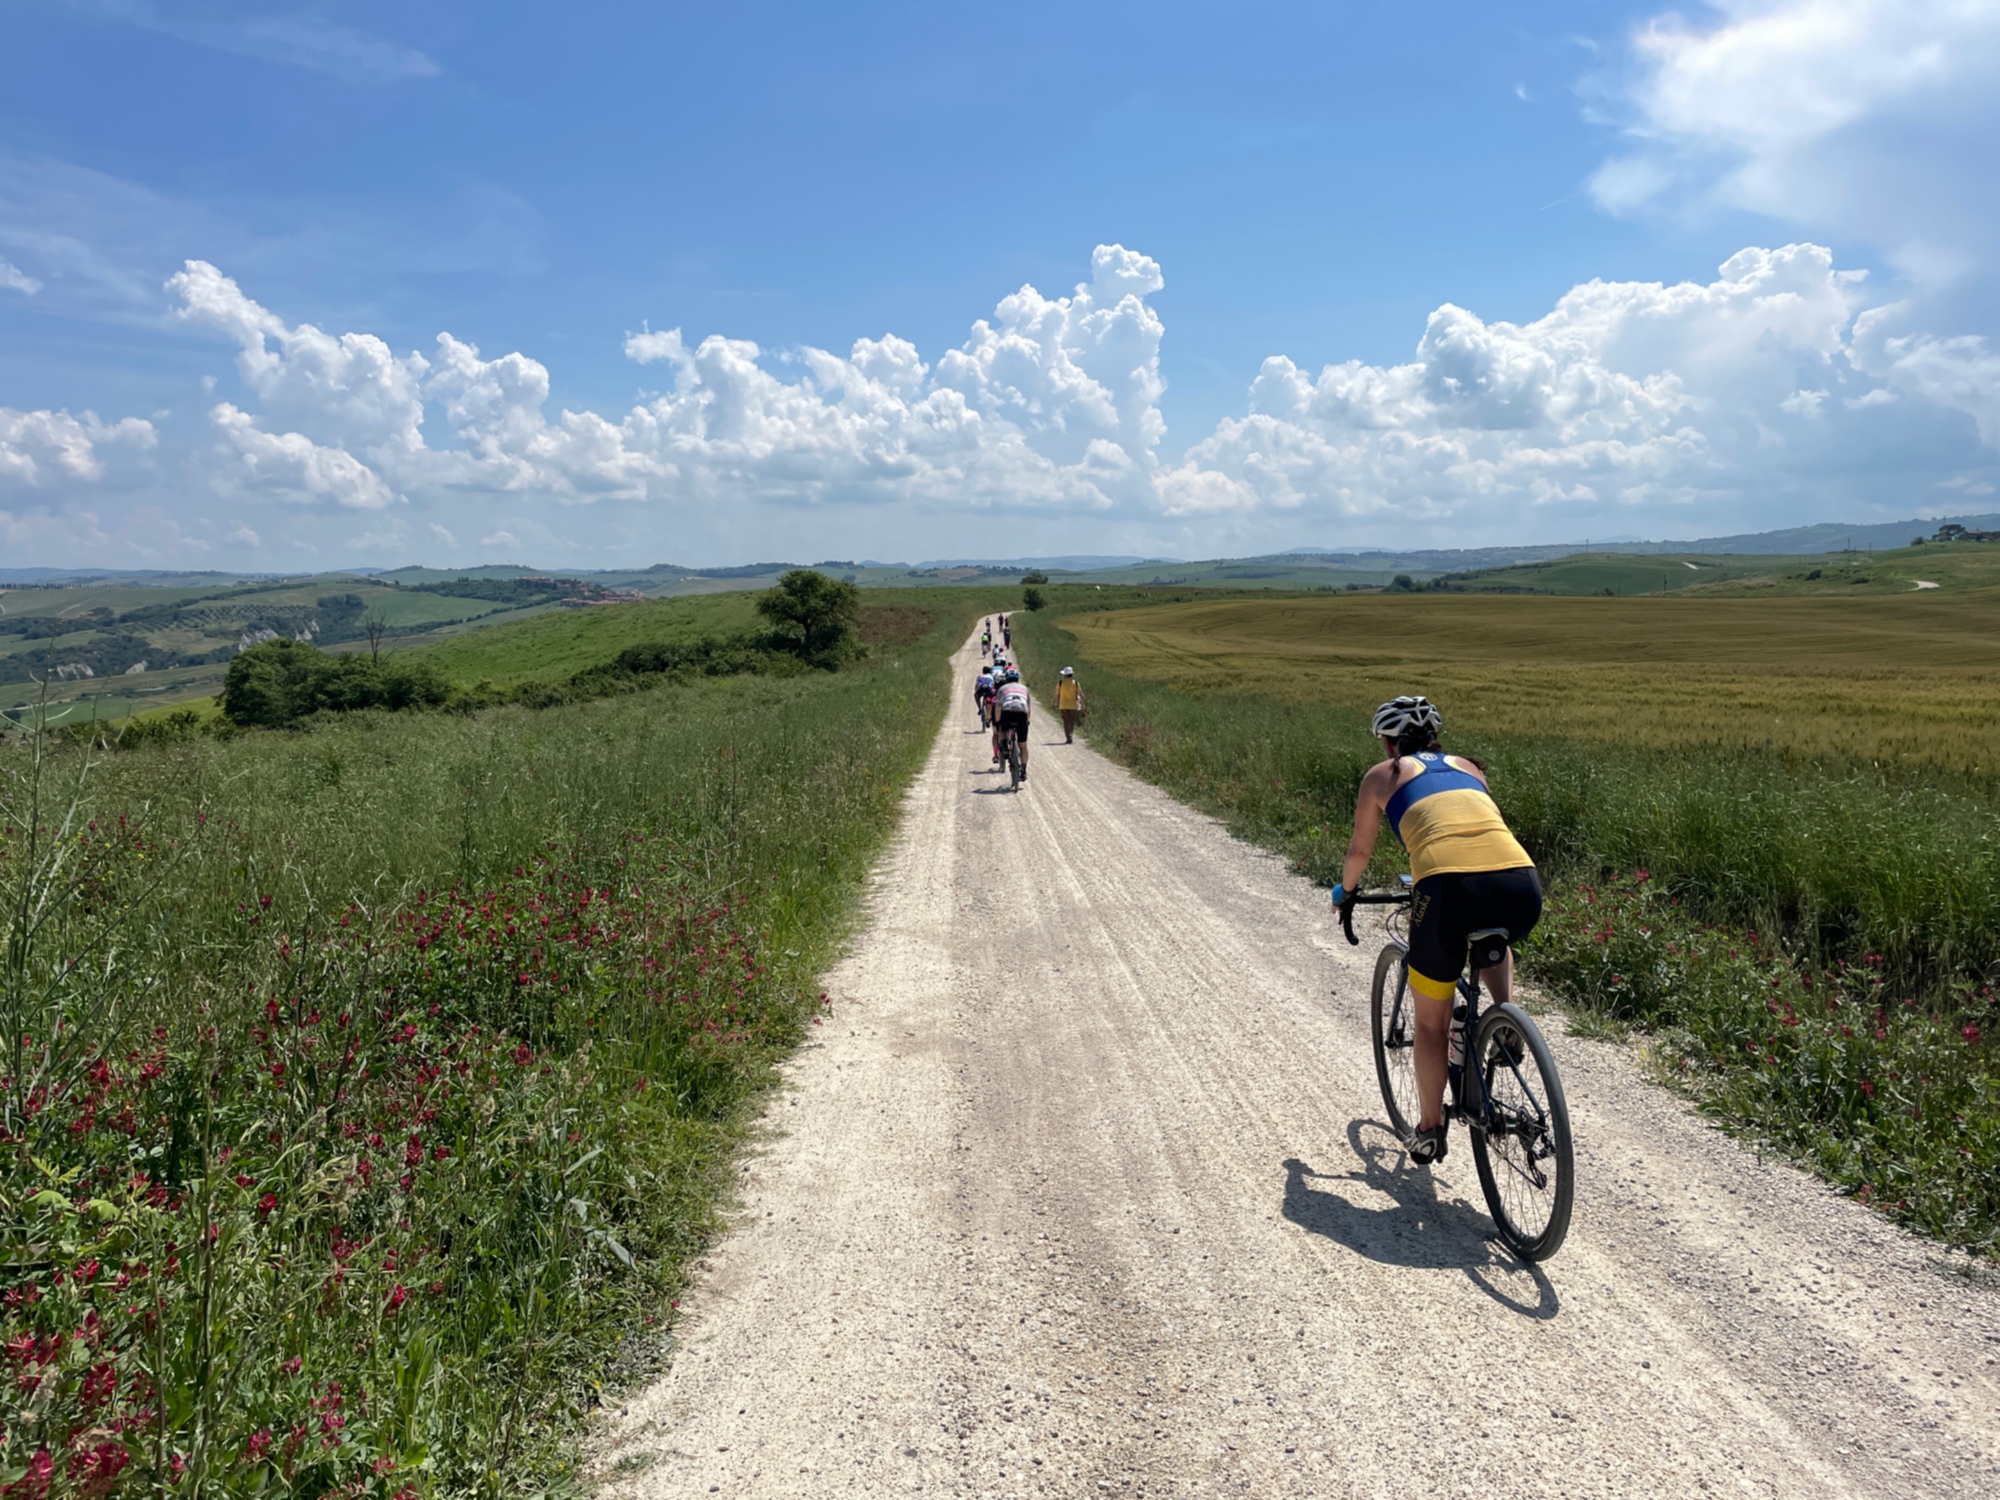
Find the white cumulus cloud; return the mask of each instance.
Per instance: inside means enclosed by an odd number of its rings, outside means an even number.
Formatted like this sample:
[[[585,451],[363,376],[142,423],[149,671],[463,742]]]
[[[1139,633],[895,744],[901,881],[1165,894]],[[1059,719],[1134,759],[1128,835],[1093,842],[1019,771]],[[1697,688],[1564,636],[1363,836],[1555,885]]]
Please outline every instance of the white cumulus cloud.
[[[1879,247],[1919,281],[1945,282],[1977,269],[1996,244],[1990,189],[1993,154],[2000,141],[2000,0],[1712,0],[1691,20],[1674,11],[1652,19],[1634,34],[1627,75],[1606,85],[1607,101],[1627,136],[1627,148],[1597,171],[1591,185],[1600,205],[1619,213],[1683,199],[1742,208]]]
[[[1748,526],[1748,503],[1851,514],[1962,474],[1984,483],[2000,454],[2000,358],[1978,337],[1933,332],[1909,302],[1872,306],[1867,282],[1818,245],[1744,249],[1705,282],[1585,282],[1531,323],[1492,322],[1450,303],[1432,313],[1407,363],[1334,363],[1314,373],[1279,354],[1263,362],[1241,416],[1225,419],[1176,458],[1163,453],[1161,319],[1148,300],[1164,283],[1157,262],[1115,245],[1096,250],[1089,279],[1059,298],[1023,286],[933,361],[895,335],[859,339],[844,353],[803,347],[774,358],[749,341],[646,329],[625,339],[625,353],[666,386],[617,416],[552,406],[550,371],[521,351],[492,357],[446,332],[429,353],[397,353],[375,335],[288,323],[208,263],[192,262],[169,283],[182,318],[228,337],[249,402],[214,406],[208,473],[226,491],[324,511],[459,507],[487,546],[519,546],[520,521],[503,534],[477,508],[503,496],[532,531],[535,505],[636,504],[748,535],[775,525],[770,508],[844,507],[846,514],[961,516],[990,512],[1239,536],[1279,524],[1333,541],[1372,527],[1444,537],[1570,534],[1606,516],[1655,533],[1708,522]]]
[[[149,420],[128,417],[107,425],[89,410],[76,417],[66,411],[39,410],[23,411],[0,407],[0,482],[36,488],[101,481],[107,476],[103,448],[124,448],[140,454],[154,448],[158,435]]]
[[[546,366],[518,351],[487,360],[474,345],[440,333],[433,356],[398,355],[374,335],[287,324],[208,262],[191,261],[167,283],[180,319],[213,328],[239,345],[238,374],[262,406],[254,416],[226,402],[211,413],[233,483],[264,482],[275,498],[378,508],[402,499],[475,491],[517,493],[560,502],[911,499],[942,505],[1102,510],[1146,501],[1158,465],[1161,321],[1144,299],[1163,285],[1157,262],[1111,245],[1094,253],[1092,280],[1055,299],[1023,286],[932,369],[907,340],[860,338],[845,356],[806,347],[789,362],[798,375],[774,373],[755,344],[712,335],[690,349],[677,330],[631,335],[625,349],[636,362],[671,366],[672,389],[613,419],[585,410],[546,415],[551,383]],[[442,412],[450,446],[431,446],[425,433],[427,407]]]

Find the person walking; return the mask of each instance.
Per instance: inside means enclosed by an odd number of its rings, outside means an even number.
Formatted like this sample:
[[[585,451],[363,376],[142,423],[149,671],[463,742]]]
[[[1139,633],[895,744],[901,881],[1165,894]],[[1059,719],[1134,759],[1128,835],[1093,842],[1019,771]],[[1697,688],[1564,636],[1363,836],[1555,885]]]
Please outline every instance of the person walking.
[[[1066,743],[1072,743],[1075,725],[1083,709],[1083,695],[1073,667],[1065,666],[1061,670],[1057,692],[1057,706],[1063,725]]]

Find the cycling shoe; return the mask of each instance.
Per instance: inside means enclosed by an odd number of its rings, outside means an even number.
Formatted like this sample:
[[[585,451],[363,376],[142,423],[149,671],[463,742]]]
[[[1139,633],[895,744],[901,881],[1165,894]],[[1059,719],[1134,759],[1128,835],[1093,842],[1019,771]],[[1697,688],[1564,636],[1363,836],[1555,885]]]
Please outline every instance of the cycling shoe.
[[[1408,1149],[1412,1161],[1417,1164],[1432,1164],[1443,1161],[1448,1153],[1448,1126],[1442,1125],[1428,1130],[1418,1130],[1411,1138]]]

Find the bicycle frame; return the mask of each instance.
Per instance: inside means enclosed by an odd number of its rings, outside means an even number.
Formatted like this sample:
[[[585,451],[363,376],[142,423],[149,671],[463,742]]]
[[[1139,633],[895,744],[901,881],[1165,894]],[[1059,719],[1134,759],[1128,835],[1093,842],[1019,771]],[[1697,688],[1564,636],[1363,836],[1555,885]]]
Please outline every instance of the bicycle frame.
[[[1481,1017],[1482,986],[1468,954],[1468,964],[1456,983],[1456,994],[1467,1003],[1463,1030],[1464,1056],[1458,1070],[1447,1069],[1447,1094],[1444,1116],[1464,1121],[1470,1128],[1486,1132],[1496,1123],[1486,1079],[1478,1066],[1464,1066],[1473,1061],[1473,1043]],[[1407,976],[1408,920],[1413,895],[1408,892],[1357,896],[1357,903],[1393,906],[1384,921],[1391,941],[1404,952]],[[1538,1120],[1545,1119],[1546,1107],[1521,1075],[1518,1060],[1508,1063],[1537,1112]],[[1412,994],[1406,978],[1399,988],[1393,1020],[1400,1020]],[[1352,930],[1351,915],[1343,918],[1351,942],[1359,943]]]

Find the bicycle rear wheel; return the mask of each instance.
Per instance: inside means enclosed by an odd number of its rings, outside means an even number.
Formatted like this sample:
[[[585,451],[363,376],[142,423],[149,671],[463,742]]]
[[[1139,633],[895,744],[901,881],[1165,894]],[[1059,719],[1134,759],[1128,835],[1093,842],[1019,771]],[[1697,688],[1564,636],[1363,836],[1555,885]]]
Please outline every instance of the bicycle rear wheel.
[[[1412,1136],[1421,1113],[1414,1064],[1415,1029],[1413,1003],[1407,984],[1406,948],[1393,942],[1385,946],[1379,955],[1371,990],[1373,1047],[1381,1093],[1391,1127],[1405,1142]]]
[[[1574,1187],[1574,1157],[1565,1095],[1548,1044],[1534,1021],[1514,1003],[1489,1008],[1480,1019],[1469,1059],[1477,1065],[1485,1105],[1472,1131],[1472,1148],[1481,1185],[1501,1239],[1526,1260],[1540,1261],[1555,1255],[1564,1241],[1570,1221]]]
[[[1010,789],[1018,791],[1024,774],[1021,748],[1017,736],[1010,734],[1006,744],[1006,754],[1010,775]]]

